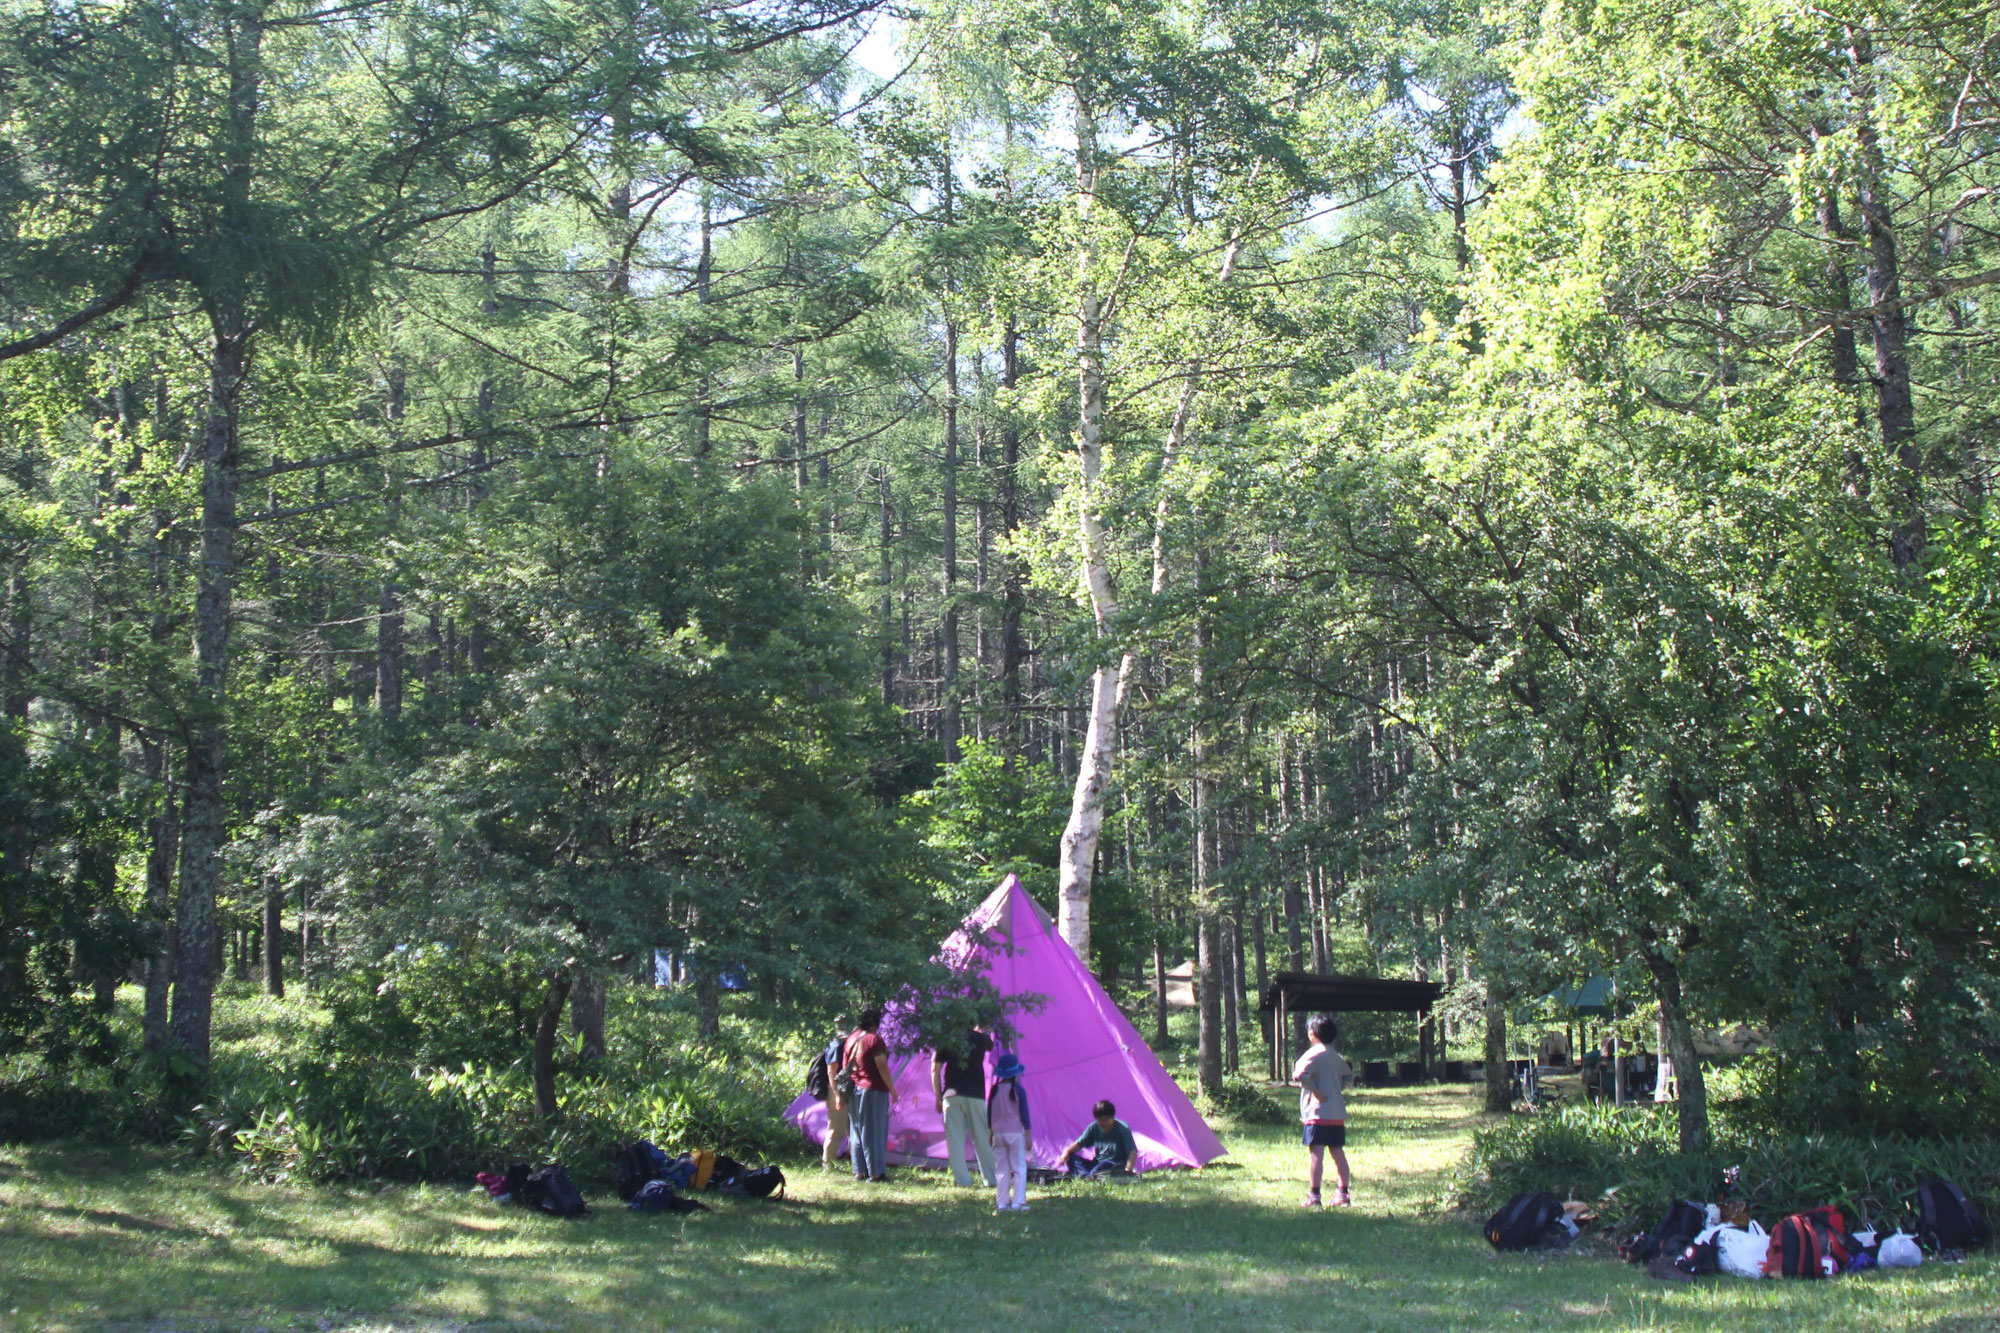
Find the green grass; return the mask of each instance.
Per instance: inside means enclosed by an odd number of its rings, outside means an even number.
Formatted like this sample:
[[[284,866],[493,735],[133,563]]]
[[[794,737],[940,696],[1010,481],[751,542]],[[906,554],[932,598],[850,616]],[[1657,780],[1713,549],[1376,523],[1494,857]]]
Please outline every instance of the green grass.
[[[867,1187],[788,1163],[790,1198],[774,1203],[714,1199],[716,1212],[691,1218],[633,1216],[606,1195],[584,1221],[545,1219],[450,1187],[302,1188],[267,1186],[169,1154],[47,1145],[0,1150],[0,1327],[13,1328],[524,1328],[1257,1327],[1365,1330],[1603,1329],[2000,1330],[2000,1282],[1992,1259],[1821,1283],[1719,1281],[1670,1288],[1601,1255],[1494,1256],[1469,1220],[1434,1212],[1444,1172],[1463,1150],[1474,1116],[1471,1097],[1456,1090],[1363,1091],[1352,1102],[1357,1207],[1314,1215],[1299,1211],[1301,1154],[1289,1130],[1225,1128],[1233,1158],[1203,1173],[1160,1173],[1135,1184],[1037,1190],[1027,1216],[996,1217],[986,1191],[956,1191],[939,1174],[908,1173],[890,1187]]]

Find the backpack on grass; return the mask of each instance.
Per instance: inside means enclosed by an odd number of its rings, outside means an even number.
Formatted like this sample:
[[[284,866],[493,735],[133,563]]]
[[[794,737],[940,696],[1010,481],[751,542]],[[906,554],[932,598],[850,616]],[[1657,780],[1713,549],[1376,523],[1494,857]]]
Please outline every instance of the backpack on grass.
[[[1938,1179],[1924,1183],[1918,1190],[1920,1217],[1919,1239],[1923,1247],[1932,1251],[1967,1250],[1983,1247],[1990,1240],[1990,1228],[1960,1186],[1950,1181]]]
[[[781,1169],[775,1165],[748,1170],[722,1183],[720,1187],[723,1192],[742,1197],[768,1198],[775,1194],[782,1198],[785,1183],[785,1178]]]
[[[1678,1258],[1707,1227],[1706,1209],[1691,1201],[1679,1198],[1670,1204],[1660,1223],[1649,1232],[1635,1237],[1620,1250],[1630,1262],[1645,1263],[1663,1254],[1672,1258]]]
[[[1813,1279],[1834,1276],[1846,1270],[1852,1247],[1841,1211],[1828,1207],[1788,1216],[1771,1231],[1763,1275]]]
[[[661,1157],[650,1142],[639,1140],[618,1149],[615,1163],[616,1187],[619,1197],[629,1202],[646,1184],[659,1178]]]
[[[1562,1205],[1554,1194],[1548,1192],[1519,1193],[1488,1220],[1483,1230],[1486,1238],[1496,1249],[1507,1251],[1526,1250],[1541,1241],[1562,1215]]]
[[[559,1216],[571,1218],[584,1216],[588,1210],[585,1202],[560,1164],[551,1164],[528,1176],[528,1189],[533,1198],[533,1205]]]

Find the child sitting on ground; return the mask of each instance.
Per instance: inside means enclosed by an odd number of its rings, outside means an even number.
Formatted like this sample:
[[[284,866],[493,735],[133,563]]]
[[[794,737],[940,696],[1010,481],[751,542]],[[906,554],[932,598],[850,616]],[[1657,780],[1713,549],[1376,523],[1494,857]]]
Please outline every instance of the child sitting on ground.
[[[1063,1151],[1062,1164],[1074,1179],[1087,1179],[1113,1172],[1137,1173],[1136,1144],[1130,1127],[1116,1118],[1115,1107],[1109,1100],[1099,1100],[1093,1107],[1093,1123]],[[1080,1155],[1085,1148],[1091,1150],[1092,1156],[1087,1162]]]

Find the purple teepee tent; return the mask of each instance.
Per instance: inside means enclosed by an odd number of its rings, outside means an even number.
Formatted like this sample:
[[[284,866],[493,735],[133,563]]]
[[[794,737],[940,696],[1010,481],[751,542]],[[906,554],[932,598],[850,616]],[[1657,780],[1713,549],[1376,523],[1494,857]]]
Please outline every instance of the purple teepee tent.
[[[1038,1011],[1011,1014],[1034,1122],[1028,1156],[1032,1165],[1056,1167],[1061,1149],[1089,1124],[1093,1102],[1109,1098],[1136,1135],[1141,1169],[1202,1165],[1225,1153],[1225,1148],[1157,1058],[1014,876],[1009,875],[945,944],[940,955],[983,971],[1001,995],[1040,995],[1045,999]],[[890,1160],[905,1165],[947,1165],[942,1123],[931,1092],[929,1051],[891,1055],[891,1071],[901,1097],[892,1110],[889,1133]],[[787,1117],[816,1143],[825,1137],[825,1108],[816,1099],[801,1096],[787,1111]]]

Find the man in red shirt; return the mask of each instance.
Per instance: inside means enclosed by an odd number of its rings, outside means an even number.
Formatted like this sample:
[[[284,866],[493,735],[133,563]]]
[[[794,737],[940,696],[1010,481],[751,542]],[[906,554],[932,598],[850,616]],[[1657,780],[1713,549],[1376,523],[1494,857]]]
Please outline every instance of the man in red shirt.
[[[883,1016],[880,1007],[862,1011],[855,1032],[850,1035],[845,1046],[843,1067],[855,1087],[849,1126],[850,1158],[856,1180],[887,1181],[886,1151],[890,1110],[897,1094],[887,1059],[887,1047],[877,1032]]]

